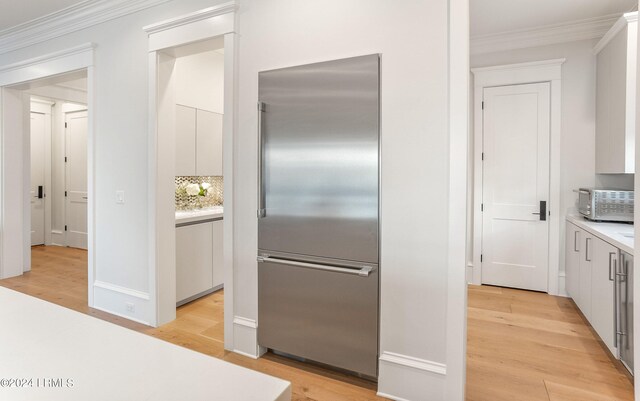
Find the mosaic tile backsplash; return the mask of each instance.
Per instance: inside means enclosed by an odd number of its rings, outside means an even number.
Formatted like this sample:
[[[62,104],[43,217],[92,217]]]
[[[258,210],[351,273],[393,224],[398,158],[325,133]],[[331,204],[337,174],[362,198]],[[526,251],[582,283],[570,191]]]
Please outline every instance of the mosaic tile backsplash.
[[[176,210],[189,210],[206,208],[216,206],[223,206],[223,176],[175,176],[175,202]],[[205,196],[195,195],[188,195],[187,188],[190,184],[195,184],[207,186],[206,184],[211,185],[208,189],[204,191]]]

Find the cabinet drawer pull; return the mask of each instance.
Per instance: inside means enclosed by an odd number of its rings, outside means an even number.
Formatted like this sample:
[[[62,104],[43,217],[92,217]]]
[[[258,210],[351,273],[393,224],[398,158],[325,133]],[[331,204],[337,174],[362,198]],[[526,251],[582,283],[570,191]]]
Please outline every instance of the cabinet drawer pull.
[[[575,252],[579,252],[578,245],[578,231],[575,231],[574,234],[574,250]]]
[[[617,262],[616,258],[611,258],[617,254],[614,252],[610,252],[609,255],[609,280],[611,281],[615,281],[615,275],[614,273]]]

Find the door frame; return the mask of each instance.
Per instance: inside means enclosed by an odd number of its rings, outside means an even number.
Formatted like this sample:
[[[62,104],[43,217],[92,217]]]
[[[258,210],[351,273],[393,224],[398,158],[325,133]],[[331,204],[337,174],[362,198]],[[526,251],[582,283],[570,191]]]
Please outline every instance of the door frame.
[[[0,148],[2,162],[0,164],[0,219],[1,223],[0,244],[0,279],[21,275],[25,266],[30,266],[30,233],[24,228],[30,226],[30,200],[27,191],[12,191],[11,188],[21,187],[25,188],[30,176],[29,133],[24,130],[28,122],[24,121],[30,113],[30,99],[24,91],[10,88],[16,85],[81,70],[87,70],[87,104],[88,110],[87,158],[88,178],[87,187],[89,200],[88,207],[88,305],[93,308],[95,269],[95,143],[95,114],[94,43],[87,43],[11,64],[0,66]],[[9,237],[1,234],[7,232],[13,233]]]
[[[224,36],[224,93],[223,144],[224,198],[224,235],[223,239],[225,300],[224,305],[224,348],[254,357],[258,356],[257,340],[241,335],[244,344],[235,344],[233,331],[245,329],[235,322],[234,315],[233,248],[234,162],[233,158],[236,120],[236,79],[237,73],[235,19],[236,4],[232,1],[146,26],[142,29],[148,34],[149,104],[149,146],[148,210],[150,301],[156,308],[150,324],[157,326],[174,320],[176,315],[175,274],[175,252],[174,157],[174,137],[172,133],[167,133],[158,125],[159,111],[165,101],[162,89],[158,87],[159,78],[168,66],[165,62],[168,57],[162,50]]]
[[[483,188],[483,110],[482,106],[484,89],[491,87],[549,82],[551,87],[550,94],[550,139],[549,222],[548,293],[552,295],[564,295],[564,272],[560,276],[560,241],[561,217],[563,213],[559,210],[560,204],[560,153],[561,131],[561,68],[565,58],[477,68],[471,68],[474,79],[473,108],[473,163],[474,167],[473,178],[473,218],[472,263],[467,266],[467,281],[475,285],[482,285],[482,266],[481,259],[483,226],[481,209]]]

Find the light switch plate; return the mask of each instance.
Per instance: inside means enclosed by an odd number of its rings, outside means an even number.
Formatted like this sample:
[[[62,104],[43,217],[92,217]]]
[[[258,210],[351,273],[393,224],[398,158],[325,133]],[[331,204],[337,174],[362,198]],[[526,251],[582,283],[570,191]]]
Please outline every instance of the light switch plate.
[[[117,191],[116,192],[116,203],[119,204],[123,204],[125,203],[124,192],[125,191],[119,190]]]

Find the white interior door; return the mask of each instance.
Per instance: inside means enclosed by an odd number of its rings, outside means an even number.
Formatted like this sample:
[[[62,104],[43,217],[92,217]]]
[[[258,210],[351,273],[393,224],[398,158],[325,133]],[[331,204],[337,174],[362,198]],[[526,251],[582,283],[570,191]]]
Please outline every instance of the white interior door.
[[[88,120],[86,111],[66,113],[66,131],[65,135],[66,157],[66,226],[67,246],[76,248],[87,249],[87,142]]]
[[[45,244],[45,204],[44,195],[45,173],[45,151],[46,119],[44,114],[31,112],[30,139],[31,171],[30,193],[31,203],[31,245],[41,245]]]
[[[483,201],[482,276],[482,283],[487,284],[541,291],[548,291],[548,242],[549,234],[548,211],[541,216],[541,200],[548,205],[549,187],[550,83],[537,83],[489,88],[484,88],[483,137]]]

